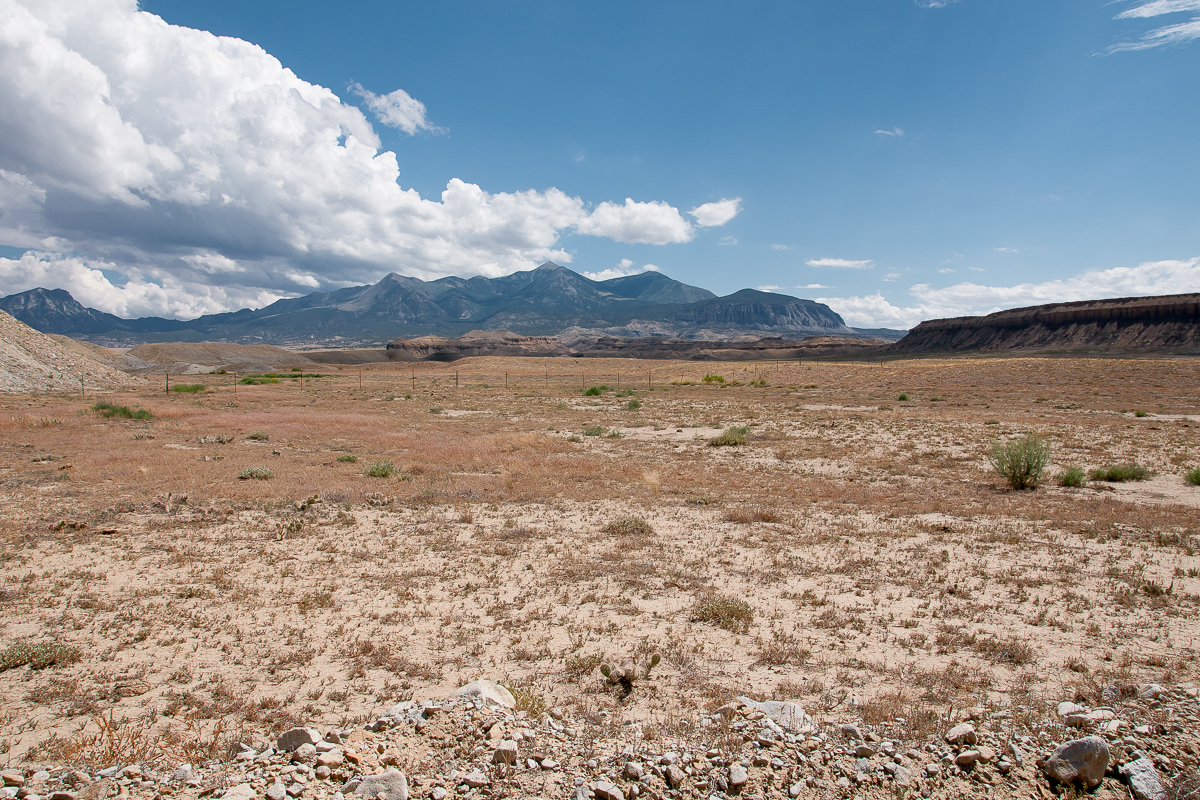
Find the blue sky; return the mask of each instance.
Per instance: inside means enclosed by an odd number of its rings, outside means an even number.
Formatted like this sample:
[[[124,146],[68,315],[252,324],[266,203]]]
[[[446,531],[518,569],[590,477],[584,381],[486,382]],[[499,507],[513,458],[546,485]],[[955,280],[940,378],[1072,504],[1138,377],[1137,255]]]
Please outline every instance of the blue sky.
[[[503,274],[551,258],[586,273],[608,276],[652,267],[723,294],[751,285],[824,300],[858,326],[908,327],[920,319],[1059,300],[1200,290],[1200,135],[1200,0],[1025,0],[621,3],[475,2],[329,4],[168,0],[39,3],[11,0],[19,24],[0,37],[0,104],[20,110],[18,122],[0,122],[0,289],[10,292],[54,282],[90,304],[116,313],[190,316],[376,279],[390,270],[429,278],[444,274]]]

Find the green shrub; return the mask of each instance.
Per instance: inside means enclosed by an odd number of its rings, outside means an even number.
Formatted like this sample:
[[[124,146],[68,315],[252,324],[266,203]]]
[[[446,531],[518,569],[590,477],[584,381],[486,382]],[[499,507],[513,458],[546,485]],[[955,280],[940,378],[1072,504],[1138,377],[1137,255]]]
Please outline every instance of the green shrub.
[[[276,377],[264,376],[247,376],[238,381],[239,385],[253,385],[278,384],[280,380]]]
[[[1184,476],[1187,483],[1194,485],[1200,486],[1200,466],[1189,469],[1186,471]]]
[[[582,432],[584,436],[600,436],[604,433],[605,429],[603,426],[597,425],[586,427]]]
[[[237,476],[239,480],[268,480],[273,478],[273,473],[267,467],[250,467],[241,471]]]
[[[1089,478],[1094,481],[1115,482],[1141,481],[1146,479],[1151,475],[1150,470],[1134,463],[1126,463],[1095,469],[1089,472]]]
[[[600,386],[594,386],[590,387],[583,392],[584,396],[592,397],[601,396],[603,392],[608,391],[609,387],[605,384]]]
[[[734,633],[747,633],[753,620],[753,608],[743,599],[731,596],[712,594],[699,599],[693,609],[692,619],[703,622],[708,622]]]
[[[176,384],[171,387],[171,391],[182,393],[197,393],[205,391],[207,387],[202,384]]]
[[[1031,489],[1037,486],[1046,467],[1050,460],[1050,445],[1037,434],[1029,433],[1023,437],[1003,443],[997,442],[993,443],[989,451],[988,458],[993,467],[1007,482],[1014,489]]]
[[[643,405],[637,400],[632,398],[624,407],[625,409],[631,411],[640,409]]]
[[[358,461],[358,457],[355,455],[346,454],[348,455],[342,455],[337,457],[337,462],[348,463],[355,463]]]
[[[262,431],[255,431],[245,436],[245,439],[253,441],[269,441],[269,433]]]
[[[373,462],[365,471],[366,476],[374,478],[388,478],[394,475],[397,471],[391,461],[384,462]]]
[[[435,406],[430,408],[429,411],[432,414],[440,414],[444,411],[442,407]]]
[[[603,533],[614,536],[652,536],[654,532],[653,528],[645,519],[635,516],[625,516],[612,521],[602,528]]]
[[[40,669],[56,664],[63,665],[78,662],[82,656],[79,650],[56,642],[41,642],[36,644],[26,643],[18,643],[0,651],[0,672],[27,665],[32,669]]]
[[[1076,466],[1067,466],[1056,476],[1056,481],[1059,486],[1066,487],[1080,487],[1084,485],[1087,479],[1086,473],[1083,469]]]
[[[143,420],[153,419],[153,414],[148,410],[141,408],[135,409],[122,405],[117,405],[107,402],[102,401],[95,404],[91,407],[93,411],[105,418],[119,418]]]
[[[906,393],[902,393],[897,397],[898,401],[904,402],[909,401],[909,397]]]
[[[1139,409],[1134,411],[1135,417],[1142,418],[1149,416],[1148,412]]]
[[[728,428],[720,435],[709,440],[708,445],[713,447],[722,446],[738,446],[745,443],[748,432],[748,426],[734,426]]]
[[[705,374],[702,381],[707,384],[724,384],[725,380],[723,376],[715,374]]]

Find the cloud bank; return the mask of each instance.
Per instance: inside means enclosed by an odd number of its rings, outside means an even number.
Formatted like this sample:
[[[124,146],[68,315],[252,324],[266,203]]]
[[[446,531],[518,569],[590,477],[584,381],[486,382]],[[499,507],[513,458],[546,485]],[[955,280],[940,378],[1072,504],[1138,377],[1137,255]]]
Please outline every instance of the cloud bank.
[[[690,241],[697,229],[665,201],[588,204],[555,188],[496,194],[453,177],[439,198],[427,199],[400,185],[397,156],[385,150],[365,114],[326,88],[305,82],[256,44],[173,25],[137,9],[136,0],[0,0],[0,221],[0,243],[37,251],[24,259],[0,259],[0,284],[13,291],[39,285],[64,287],[115,313],[184,316],[231,309],[322,288],[372,281],[392,270],[428,279],[450,274],[496,276],[531,267],[544,260],[571,261],[560,240],[572,234],[605,237],[621,242],[660,245]],[[382,95],[352,86],[380,122],[409,134],[434,130],[423,104],[400,89]],[[723,225],[737,214],[737,199],[702,205],[691,212],[698,226]]]
[[[878,292],[863,296],[817,298],[841,315],[851,326],[909,328],[926,319],[985,314],[1004,309],[1053,303],[1131,296],[1145,296],[1200,292],[1200,257],[1186,260],[1169,260],[1143,263],[1137,266],[1088,271],[1070,278],[1036,283],[1024,283],[1013,286],[989,286],[966,282],[939,289],[923,284],[915,285],[908,290],[914,301],[911,305],[895,306]]]

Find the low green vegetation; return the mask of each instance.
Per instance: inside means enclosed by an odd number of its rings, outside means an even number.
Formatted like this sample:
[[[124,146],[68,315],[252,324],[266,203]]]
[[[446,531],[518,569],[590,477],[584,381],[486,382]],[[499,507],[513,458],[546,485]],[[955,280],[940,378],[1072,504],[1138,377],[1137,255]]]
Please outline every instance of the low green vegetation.
[[[706,374],[702,379],[703,383],[708,384],[713,384],[722,385],[726,382],[723,376],[715,374]]]
[[[631,411],[640,409],[642,405],[639,400],[633,399],[625,404],[624,408]]]
[[[1059,486],[1066,487],[1081,487],[1087,482],[1087,476],[1085,472],[1082,468],[1075,466],[1067,466],[1056,476],[1056,481]]]
[[[278,384],[282,380],[298,381],[302,378],[307,379],[324,378],[328,375],[320,373],[302,373],[298,367],[290,372],[282,373],[273,372],[269,373],[251,374],[240,379],[238,383],[242,385],[253,385]]]
[[[601,396],[606,391],[610,390],[607,385],[602,385],[598,386],[593,386],[586,389],[583,394],[588,397],[594,397]]]
[[[365,472],[366,477],[379,478],[390,478],[398,472],[391,461],[375,462],[368,466]]]
[[[255,431],[245,436],[245,439],[253,441],[269,441],[270,437],[268,433],[263,431]]]
[[[654,535],[654,529],[645,519],[635,516],[624,516],[611,521],[602,528],[602,532],[611,536],[650,536]]]
[[[727,446],[738,446],[745,444],[747,436],[749,430],[748,426],[733,426],[728,428],[720,435],[712,438],[708,441],[708,445],[712,447]]]
[[[343,463],[355,463],[358,461],[358,457],[356,455],[346,454],[337,457],[337,461]]]
[[[63,665],[78,662],[81,657],[80,650],[55,642],[28,643],[24,642],[12,645],[0,651],[0,672],[27,665],[32,669],[42,669],[56,664]]]
[[[1186,482],[1192,485],[1200,486],[1200,466],[1187,470],[1184,475]]]
[[[586,427],[582,432],[584,436],[601,436],[605,431],[605,427],[598,425]]]
[[[1003,443],[997,442],[993,443],[988,454],[988,458],[994,469],[1004,478],[1011,488],[1019,490],[1036,488],[1046,467],[1050,460],[1050,445],[1035,433],[1028,433],[1023,437]]]
[[[257,467],[250,467],[243,470],[237,476],[239,480],[268,480],[274,477],[270,469],[259,466]]]
[[[699,599],[693,609],[692,620],[711,623],[731,632],[741,634],[747,633],[754,617],[753,608],[742,598],[718,594],[712,594]]]
[[[902,393],[898,396],[897,400],[901,402],[905,402],[909,401],[910,397],[907,393]]]
[[[1142,418],[1149,416],[1148,412],[1139,409],[1134,411],[1135,417]]]
[[[142,420],[149,420],[155,418],[151,411],[143,408],[132,409],[128,406],[114,404],[104,401],[95,403],[91,408],[94,412],[107,419],[118,418]]]
[[[202,384],[176,384],[171,387],[171,392],[194,394],[205,391],[208,388]]]
[[[1091,470],[1088,475],[1090,480],[1108,482],[1126,482],[1146,480],[1150,475],[1150,470],[1135,463],[1124,463]]]

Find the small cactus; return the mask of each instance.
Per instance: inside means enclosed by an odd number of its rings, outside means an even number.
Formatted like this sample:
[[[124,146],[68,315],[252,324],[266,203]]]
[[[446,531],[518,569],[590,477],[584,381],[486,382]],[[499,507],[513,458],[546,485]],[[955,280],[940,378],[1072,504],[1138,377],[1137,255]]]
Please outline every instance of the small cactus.
[[[655,653],[640,665],[634,661],[630,661],[615,667],[605,663],[600,664],[600,671],[609,685],[620,685],[626,696],[631,692],[636,681],[649,678],[651,672],[661,661],[661,654]]]

